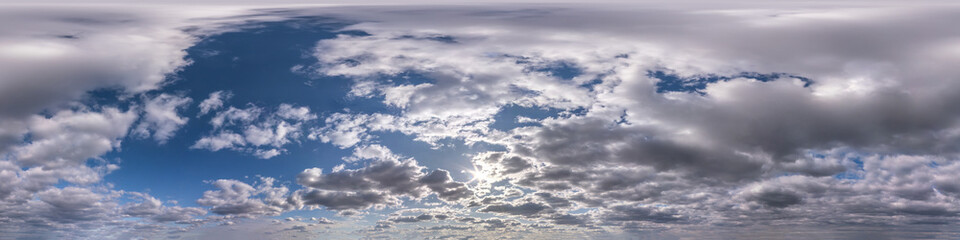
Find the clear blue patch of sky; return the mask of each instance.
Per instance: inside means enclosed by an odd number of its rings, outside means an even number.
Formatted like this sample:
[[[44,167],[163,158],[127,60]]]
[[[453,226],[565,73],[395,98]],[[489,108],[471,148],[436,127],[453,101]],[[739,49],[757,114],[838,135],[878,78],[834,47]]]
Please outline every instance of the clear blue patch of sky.
[[[806,88],[814,82],[804,77],[783,73],[767,73],[745,72],[732,75],[720,75],[710,74],[691,77],[682,77],[667,70],[648,71],[648,76],[660,80],[656,83],[657,93],[672,92],[693,92],[703,94],[702,90],[709,84],[721,81],[726,81],[738,78],[748,78],[757,80],[762,82],[766,82],[788,77],[797,78],[804,82]]]

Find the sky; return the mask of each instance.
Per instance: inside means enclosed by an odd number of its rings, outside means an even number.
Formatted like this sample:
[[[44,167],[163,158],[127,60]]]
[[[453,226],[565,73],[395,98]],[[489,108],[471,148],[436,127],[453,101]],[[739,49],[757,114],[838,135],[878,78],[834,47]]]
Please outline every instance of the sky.
[[[615,2],[580,4],[567,1],[491,2],[280,2],[166,1],[138,4],[120,1],[0,3],[0,239],[799,239],[957,239],[960,233],[960,124],[960,28],[960,5],[948,1],[898,2],[824,1],[776,2],[745,1]]]

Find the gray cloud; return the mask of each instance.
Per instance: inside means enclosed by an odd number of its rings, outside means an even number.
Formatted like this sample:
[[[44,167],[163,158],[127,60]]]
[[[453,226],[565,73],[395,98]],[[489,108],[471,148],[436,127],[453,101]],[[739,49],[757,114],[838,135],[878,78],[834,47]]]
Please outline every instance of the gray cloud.
[[[433,193],[443,200],[453,202],[473,197],[473,192],[463,183],[454,181],[446,170],[435,170],[428,174],[423,173],[425,168],[419,165],[417,161],[411,158],[406,159],[394,154],[388,149],[378,145],[374,145],[376,149],[373,153],[359,149],[349,159],[371,159],[372,161],[357,169],[337,169],[329,173],[323,173],[322,169],[317,168],[307,169],[297,175],[297,182],[308,188],[297,192],[306,205],[322,206],[332,210],[357,210],[369,208],[373,206],[395,205],[399,203],[399,198],[404,197],[419,199]]]
[[[448,201],[453,202],[463,199],[467,199],[474,196],[474,192],[463,183],[454,181],[446,170],[439,169],[432,172],[421,178],[419,182],[423,184],[432,191],[437,194],[438,198]]]
[[[187,64],[184,49],[192,45],[194,39],[189,35],[173,28],[187,24],[174,19],[163,19],[146,12],[138,11],[123,13],[101,9],[74,9],[30,7],[4,7],[4,22],[14,24],[2,33],[0,37],[5,43],[0,55],[4,73],[0,78],[3,85],[0,89],[0,117],[24,117],[50,107],[59,107],[65,102],[78,99],[89,91],[101,88],[118,88],[129,93],[138,93],[157,88],[164,80],[166,75]],[[152,24],[165,25],[172,28],[144,27]]]
[[[532,202],[526,202],[522,203],[514,204],[510,203],[502,204],[497,204],[489,205],[485,207],[477,210],[481,212],[485,212],[502,213],[512,215],[516,215],[528,217],[543,213],[551,212],[551,208],[544,204]]]
[[[198,204],[211,207],[210,211],[217,214],[224,215],[254,216],[271,215],[278,215],[284,212],[298,208],[295,200],[289,197],[288,189],[283,186],[274,186],[276,179],[265,177],[261,177],[258,185],[254,186],[236,180],[222,179],[211,182],[218,189],[204,192],[203,197],[197,200]]]
[[[123,207],[122,213],[134,217],[147,218],[159,222],[169,222],[188,221],[200,215],[204,215],[208,212],[200,208],[193,207],[163,206],[161,201],[155,198],[145,194],[135,194],[143,200],[138,203],[131,203],[124,206]]]

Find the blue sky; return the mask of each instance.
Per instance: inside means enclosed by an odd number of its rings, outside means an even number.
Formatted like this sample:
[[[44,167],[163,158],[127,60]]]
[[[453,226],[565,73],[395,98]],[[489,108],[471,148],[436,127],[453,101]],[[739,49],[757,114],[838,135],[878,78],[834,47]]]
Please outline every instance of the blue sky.
[[[246,5],[215,2],[187,3],[166,1],[147,6],[111,3],[83,6],[0,4],[0,95],[0,239],[520,239],[543,238],[596,239],[754,239],[758,238],[835,239],[955,238],[960,213],[959,110],[951,104],[960,98],[956,77],[960,32],[953,25],[958,8],[935,0],[909,6],[893,2],[798,3],[776,4],[753,2],[660,5],[611,2],[587,6],[573,4],[373,5]]]
[[[334,78],[312,79],[308,76],[290,71],[294,65],[310,64],[310,59],[302,57],[304,53],[310,50],[317,39],[336,37],[335,28],[344,24],[323,24],[306,31],[297,31],[287,26],[301,22],[314,22],[293,20],[288,22],[259,23],[242,32],[230,32],[208,38],[186,51],[193,63],[172,77],[179,79],[159,91],[178,92],[199,102],[215,91],[228,91],[234,93],[228,104],[241,107],[249,103],[273,109],[281,103],[301,103],[317,113],[335,112],[345,108],[377,110],[378,104],[349,101],[343,93],[349,89],[350,80]],[[150,190],[159,196],[170,196],[181,201],[198,198],[204,190],[209,188],[202,181],[225,178],[234,179],[260,175],[273,177],[288,176],[305,168],[314,166],[330,168],[343,156],[351,152],[330,145],[313,142],[292,145],[290,154],[267,160],[260,160],[253,156],[231,151],[211,151],[189,149],[199,138],[213,129],[208,123],[212,115],[196,117],[200,111],[199,107],[192,106],[183,111],[184,116],[190,116],[192,123],[179,130],[177,135],[163,146],[150,139],[140,139],[124,142],[121,151],[109,154],[105,158],[138,159],[123,165],[123,170],[110,175],[108,180],[113,180],[124,185],[124,189]],[[158,183],[150,179],[161,179],[170,175],[177,175],[176,182]],[[309,81],[323,82],[312,87],[304,84]],[[206,56],[211,52],[217,52],[212,56]],[[267,81],[271,84],[260,84]]]

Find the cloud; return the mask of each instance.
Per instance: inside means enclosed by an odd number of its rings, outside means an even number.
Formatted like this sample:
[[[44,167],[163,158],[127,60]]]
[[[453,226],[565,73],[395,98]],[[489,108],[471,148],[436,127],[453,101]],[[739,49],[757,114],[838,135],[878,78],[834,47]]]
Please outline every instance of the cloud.
[[[192,45],[195,40],[192,36],[175,28],[188,24],[176,18],[163,18],[155,14],[136,10],[120,12],[94,8],[68,11],[62,9],[24,6],[3,9],[4,22],[11,23],[0,39],[4,44],[0,51],[0,60],[3,64],[0,91],[0,117],[24,117],[50,107],[59,107],[65,102],[78,99],[89,91],[104,88],[118,88],[124,92],[134,94],[156,89],[164,82],[166,75],[188,64],[184,49]],[[65,21],[69,19],[87,19],[90,21]]]
[[[244,146],[246,143],[242,135],[230,132],[224,131],[216,135],[210,136],[206,136],[198,140],[190,147],[196,149],[206,149],[212,151],[218,151],[222,149],[228,149],[233,148],[236,146]]]
[[[198,204],[211,207],[210,211],[219,215],[256,216],[268,215],[269,216],[278,215],[285,211],[289,211],[298,207],[287,197],[289,190],[283,186],[274,186],[275,179],[267,177],[261,177],[259,183],[254,186],[235,180],[225,179],[221,179],[211,182],[218,189],[204,192],[203,197],[197,200]]]
[[[483,152],[473,157],[472,161],[474,165],[478,167],[478,170],[488,177],[494,177],[497,179],[501,179],[509,175],[520,173],[526,170],[533,168],[532,161],[521,156],[511,154],[504,152]]]
[[[281,154],[280,150],[275,149],[265,150],[259,149],[254,152],[255,157],[256,156],[262,159],[268,159],[277,156]]]
[[[658,223],[667,223],[685,221],[685,217],[672,208],[641,206],[619,205],[608,208],[612,211],[603,216],[601,220],[612,222],[631,222],[642,221]]]
[[[308,107],[296,107],[285,103],[279,105],[276,111],[265,113],[264,109],[249,103],[247,108],[239,109],[231,106],[224,110],[216,113],[210,122],[214,129],[213,133],[202,137],[190,147],[194,149],[206,149],[212,151],[217,151],[225,149],[247,152],[261,159],[269,159],[280,155],[287,151],[283,146],[292,143],[299,143],[302,136],[303,125],[312,121],[317,118]]]
[[[239,109],[231,106],[226,110],[217,112],[213,118],[211,118],[210,123],[214,128],[219,128],[225,125],[243,124],[247,124],[257,119],[262,113],[263,109],[253,105],[248,105],[248,107],[243,109]]]
[[[232,93],[228,91],[224,91],[220,90],[222,91],[217,91],[210,93],[209,97],[201,102],[199,105],[200,109],[199,115],[204,115],[212,111],[220,109],[224,106],[224,102],[232,97]]]
[[[25,130],[30,135],[24,136],[23,143],[13,148],[8,157],[0,160],[0,177],[5,181],[0,186],[0,221],[8,223],[1,231],[17,237],[36,237],[46,233],[71,238],[82,238],[92,235],[111,227],[126,224],[122,222],[112,225],[106,224],[122,220],[121,209],[117,199],[123,192],[96,185],[101,182],[104,176],[118,169],[119,165],[98,158],[102,155],[119,147],[121,141],[138,117],[138,111],[134,109],[123,111],[113,107],[92,108],[80,106],[71,109],[65,109],[45,115],[33,115],[25,124]],[[159,214],[167,214],[166,220],[185,214],[198,214],[202,209],[173,207],[161,207]]]
[[[188,104],[192,102],[192,98],[165,94],[161,94],[153,98],[145,100],[144,107],[144,115],[136,128],[132,130],[132,135],[144,138],[151,136],[159,143],[163,144],[172,137],[177,130],[186,124],[189,118],[179,116],[178,112],[183,110]]]
[[[422,215],[416,216],[411,216],[399,217],[391,218],[390,221],[398,223],[402,222],[409,223],[425,221],[429,221],[434,219],[434,215],[423,214]]]
[[[59,111],[48,117],[36,115],[29,120],[27,128],[31,136],[29,142],[19,146],[14,150],[16,162],[24,166],[44,166],[49,168],[68,167],[78,166],[91,158],[97,157],[119,146],[122,137],[126,136],[128,130],[137,117],[135,111],[121,111],[117,108],[107,107],[98,111],[82,108],[75,110],[65,110]]]
[[[321,168],[306,169],[297,176],[297,183],[308,188],[299,192],[305,204],[325,207],[332,210],[361,210],[376,206],[380,207],[399,204],[400,198],[420,199],[432,193],[436,193],[437,197],[444,200],[453,202],[472,197],[474,193],[464,183],[453,181],[446,170],[435,170],[428,174],[424,173],[424,168],[413,158],[404,159],[392,153],[389,149],[379,145],[373,145],[356,149],[351,159],[371,159],[372,161],[357,169],[341,169],[325,174]]]
[[[410,195],[414,197],[420,197],[423,193],[421,184],[416,181],[423,176],[423,168],[413,159],[407,159],[401,160],[394,157],[387,148],[387,154],[383,158],[379,158],[363,167],[358,169],[342,170],[325,174],[318,168],[306,169],[297,176],[297,183],[313,188],[329,190],[377,190],[399,195]]]
[[[187,221],[193,219],[197,216],[208,214],[206,210],[199,208],[193,207],[163,206],[160,200],[148,195],[144,194],[131,193],[132,195],[137,196],[143,200],[139,203],[130,203],[123,206],[122,213],[134,217],[138,217],[150,219],[159,222],[172,222]]]
[[[321,218],[316,218],[315,221],[319,224],[335,224],[335,222],[326,218],[320,217]]]
[[[543,204],[532,202],[524,202],[526,203],[512,204],[499,204],[489,205],[477,211],[483,212],[502,213],[511,215],[515,215],[529,217],[543,213],[550,212],[550,207]]]
[[[474,191],[470,189],[467,185],[461,182],[457,182],[452,179],[448,171],[441,169],[433,171],[420,179],[419,182],[426,185],[427,188],[436,193],[438,198],[450,202],[455,202],[464,199],[468,199],[474,197]]]
[[[54,188],[43,191],[38,193],[39,202],[33,202],[35,207],[42,208],[40,212],[42,217],[56,222],[65,223],[82,222],[107,219],[113,209],[115,203],[110,202],[103,196],[85,188],[67,187],[62,189]]]
[[[305,205],[310,206],[322,206],[329,210],[339,211],[344,210],[352,210],[365,209],[373,207],[381,207],[389,205],[399,205],[399,200],[387,193],[371,191],[363,191],[363,190],[351,192],[339,191],[330,191],[315,189],[298,191],[299,200]]]
[[[363,160],[379,160],[383,159],[394,160],[399,160],[400,156],[396,155],[389,149],[381,145],[377,144],[370,144],[372,145],[367,145],[355,147],[353,154],[347,157],[343,158],[344,161],[349,162],[355,162]]]
[[[295,107],[289,104],[281,104],[278,109],[276,115],[282,118],[292,120],[301,121],[308,121],[316,119],[316,115],[312,114],[308,107]]]
[[[331,143],[341,148],[349,148],[359,143],[363,140],[368,139],[369,135],[366,133],[367,129],[365,125],[369,121],[370,117],[363,115],[355,115],[340,113],[335,113],[324,120],[326,125],[321,128],[313,129],[308,137],[313,140],[319,140],[325,143]]]

